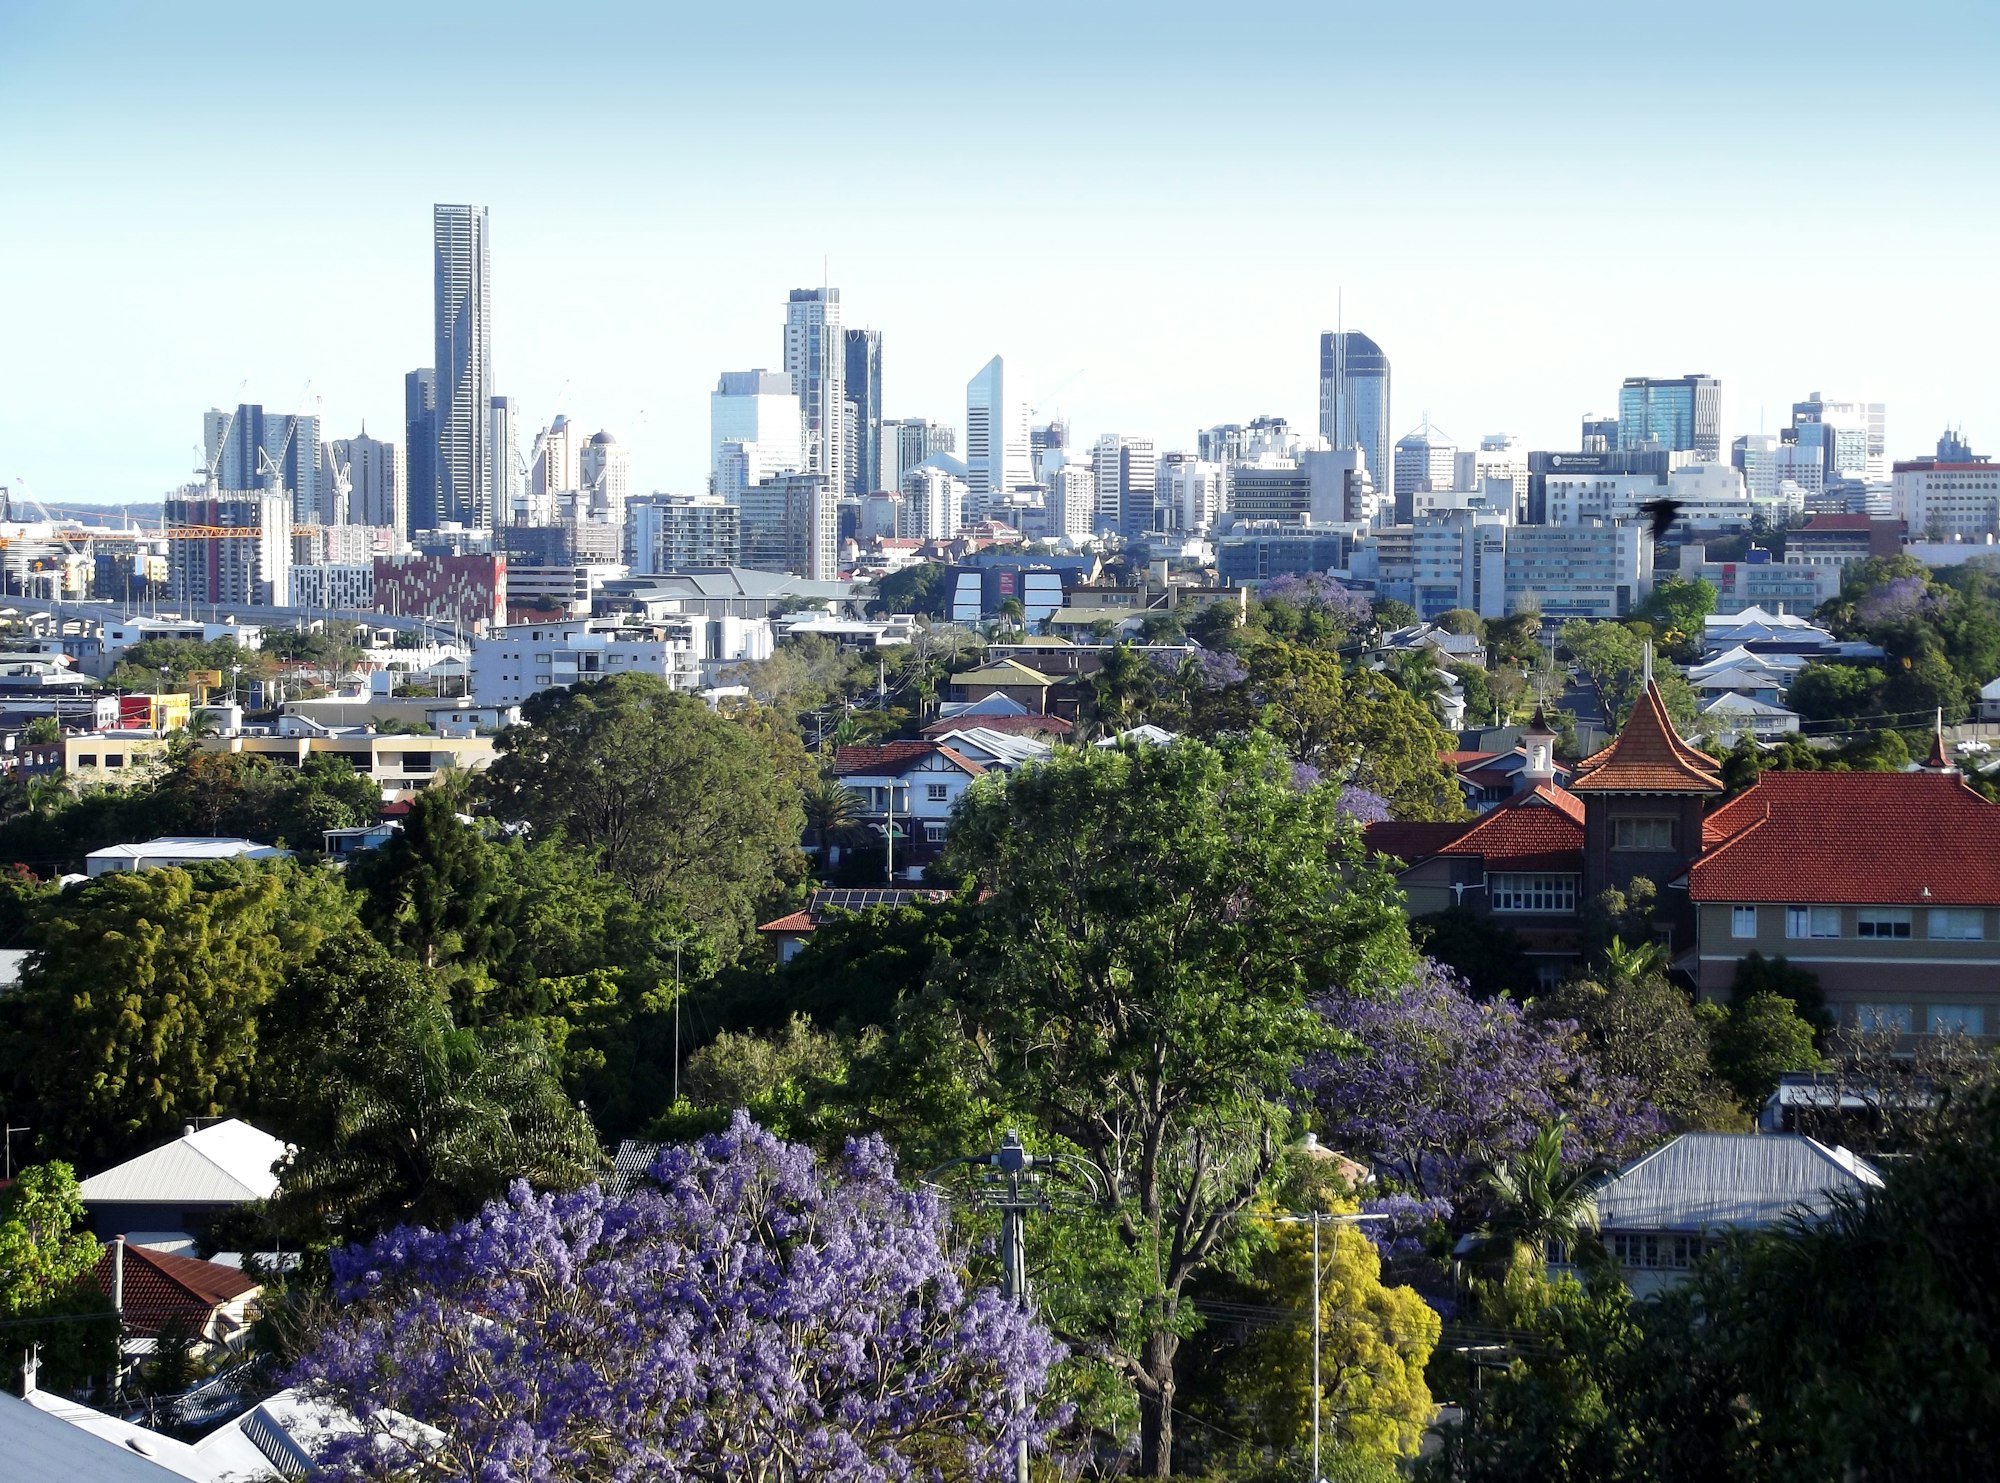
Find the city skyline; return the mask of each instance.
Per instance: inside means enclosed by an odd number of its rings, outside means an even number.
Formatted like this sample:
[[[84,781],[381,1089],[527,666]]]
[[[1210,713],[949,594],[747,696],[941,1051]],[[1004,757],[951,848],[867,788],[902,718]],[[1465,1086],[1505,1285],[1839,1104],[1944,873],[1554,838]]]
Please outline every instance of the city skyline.
[[[22,7],[0,22],[0,124],[25,145],[0,162],[0,187],[25,224],[9,247],[26,292],[1,311],[0,475],[50,501],[156,501],[200,464],[192,417],[243,402],[321,417],[324,438],[402,427],[401,377],[434,359],[426,237],[438,202],[477,201],[492,219],[495,360],[524,445],[557,411],[613,432],[633,455],[633,490],[700,491],[708,465],[708,393],[724,368],[783,364],[775,301],[802,284],[838,286],[845,323],[883,333],[883,415],[962,425],[965,381],[996,354],[1037,417],[1066,416],[1085,445],[1107,432],[1191,450],[1199,427],[1269,414],[1315,429],[1319,336],[1342,325],[1377,341],[1395,366],[1394,437],[1429,417],[1466,443],[1505,430],[1533,448],[1573,448],[1585,413],[1613,411],[1625,378],[1704,372],[1722,383],[1721,437],[1778,429],[1807,392],[1887,402],[1890,455],[1919,453],[1949,424],[1991,446],[2000,384],[1981,346],[2000,328],[1984,272],[2000,215],[1981,183],[1997,104],[1973,80],[1995,56],[1995,22],[1980,12],[1869,13],[1868,77],[1900,98],[1858,133],[1822,64],[1842,57],[1840,6],[1741,17],[1697,8],[1650,50],[1633,51],[1630,20],[1464,15],[1449,29],[1389,16],[1340,18],[1368,148],[1327,154],[1337,123],[1250,21],[1224,34],[1173,13],[1141,38],[1105,16],[1070,17],[1041,54],[1031,17],[989,57],[958,31],[873,14],[827,45],[871,75],[957,59],[974,85],[1011,79],[1004,149],[990,146],[994,122],[953,101],[885,99],[894,165],[936,189],[906,192],[881,170],[799,175],[790,105],[764,107],[804,65],[780,54],[691,71],[707,20],[604,11],[600,87],[587,99],[511,101],[449,168],[407,144],[470,84],[420,90],[416,63],[448,34],[447,18],[419,17],[402,55],[334,107],[266,135],[238,137],[244,112],[307,81],[270,67],[305,22],[274,15],[221,45],[247,80],[225,103],[191,98],[171,81],[217,32],[146,12]],[[257,215],[251,229],[218,225],[226,185],[201,166],[227,143],[248,172],[303,149],[326,176],[369,182],[340,214]],[[1802,138],[1853,179],[1861,206],[1836,220],[1784,210]],[[1286,87],[1235,82],[1175,115],[1124,110],[1161,75],[1262,67]],[[1615,166],[1671,104],[1693,120],[1636,191]],[[1118,36],[1135,64],[1101,97],[1068,91],[1091,46]],[[1422,44],[1436,64],[1421,91],[1388,84],[1364,64]],[[533,58],[496,24],[476,42],[497,92]],[[1049,230],[995,235],[983,229],[996,191],[1032,203]],[[1329,42],[1334,22],[1301,10],[1277,21],[1306,48]],[[1420,222],[1388,207],[1418,171],[1434,204]],[[789,186],[779,215],[740,186],[776,171]],[[1498,65],[1522,70],[1506,95],[1460,86]],[[551,210],[544,167],[559,168],[572,211]],[[702,127],[737,89],[742,127]],[[970,191],[971,143],[984,142],[982,189]],[[120,404],[116,438],[103,438],[105,396]],[[1149,224],[1202,201],[1172,233]],[[1189,192],[1226,161],[1226,187]],[[362,5],[358,25],[386,24],[389,11]],[[122,351],[108,387],[102,346]]]

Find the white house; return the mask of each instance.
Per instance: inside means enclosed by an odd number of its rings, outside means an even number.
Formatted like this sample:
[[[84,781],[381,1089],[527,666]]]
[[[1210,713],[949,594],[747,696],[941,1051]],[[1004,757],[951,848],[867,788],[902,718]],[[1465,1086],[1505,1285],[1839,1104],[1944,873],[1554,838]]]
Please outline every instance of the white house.
[[[172,867],[188,868],[217,861],[240,859],[257,861],[290,857],[290,850],[238,838],[212,837],[163,837],[141,843],[110,846],[86,855],[86,872],[91,878],[109,873]]]
[[[1732,745],[1737,737],[1747,735],[1758,738],[1768,738],[1798,732],[1801,719],[1798,713],[1764,700],[1733,692],[1723,692],[1699,710],[1701,726],[1725,745]]]
[[[673,689],[691,691],[700,687],[699,655],[683,623],[670,632],[663,628],[632,627],[614,620],[576,619],[500,627],[474,642],[471,661],[472,695],[480,708],[516,706],[542,691],[634,672],[664,679]]]
[[[182,1136],[82,1181],[78,1189],[96,1234],[105,1239],[124,1234],[132,1243],[173,1251],[193,1246],[193,1227],[204,1224],[210,1216],[243,1204],[269,1199],[277,1189],[276,1165],[289,1153],[286,1144],[240,1119],[226,1119],[200,1129],[189,1127]]]
[[[896,865],[917,872],[938,854],[946,838],[950,814],[973,780],[987,772],[989,767],[944,741],[924,740],[838,748],[833,769],[839,782],[863,796],[863,823],[878,836],[887,838],[893,828]]]

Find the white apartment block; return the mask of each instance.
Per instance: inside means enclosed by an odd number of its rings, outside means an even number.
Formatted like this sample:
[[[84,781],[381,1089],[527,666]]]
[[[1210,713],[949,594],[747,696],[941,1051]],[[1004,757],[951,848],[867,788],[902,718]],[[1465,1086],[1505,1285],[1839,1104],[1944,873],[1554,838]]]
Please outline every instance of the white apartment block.
[[[700,567],[724,567],[737,565],[740,558],[740,510],[716,495],[656,494],[632,499],[627,506],[627,547],[633,574],[661,573]]]
[[[649,674],[663,679],[675,690],[692,690],[700,684],[699,656],[689,624],[641,629],[624,627],[614,620],[580,619],[500,628],[472,643],[471,673],[473,701],[480,706],[515,706],[544,690],[598,680],[625,673]]]
[[[1648,525],[1636,523],[1573,527],[1515,526],[1508,532],[1504,576],[1507,612],[1538,611],[1555,618],[1626,616],[1651,593],[1653,581],[1653,542]]]
[[[338,562],[294,566],[292,572],[292,605],[308,609],[353,610],[372,610],[374,606],[374,570],[372,562],[364,563]]]
[[[1081,538],[1091,536],[1096,505],[1096,480],[1094,472],[1087,464],[1066,462],[1049,473],[1049,510],[1051,535]]]
[[[1226,470],[1222,464],[1181,454],[1170,454],[1159,465],[1155,496],[1156,505],[1164,514],[1163,529],[1192,535],[1207,535],[1226,508]]]
[[[1467,609],[1489,619],[1506,616],[1506,559],[1510,540],[1509,521],[1501,515],[1461,511],[1437,520],[1419,522],[1412,531],[1412,563],[1413,605],[1427,622],[1452,609]]]
[[[1921,460],[1895,463],[1892,477],[1893,515],[1905,521],[1911,540],[1975,542],[2000,534],[2000,462],[1952,463]]]
[[[1550,526],[1575,526],[1592,523],[1641,520],[1641,506],[1664,497],[1681,504],[1679,518],[1688,528],[1724,528],[1747,524],[1755,512],[1741,471],[1726,463],[1689,463],[1673,469],[1664,480],[1650,474],[1548,474],[1546,521]]]
[[[951,539],[966,523],[968,483],[943,462],[945,455],[924,461],[906,471],[902,485],[902,529],[895,534],[903,537],[924,540]]]

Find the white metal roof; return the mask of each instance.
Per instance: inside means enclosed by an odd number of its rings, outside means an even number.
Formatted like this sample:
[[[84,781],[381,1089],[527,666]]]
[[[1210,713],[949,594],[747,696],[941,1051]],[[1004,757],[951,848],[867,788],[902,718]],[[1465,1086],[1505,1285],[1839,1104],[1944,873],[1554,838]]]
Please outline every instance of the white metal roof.
[[[270,1198],[278,1186],[273,1167],[286,1153],[286,1144],[240,1120],[228,1119],[190,1133],[81,1182],[80,1193],[86,1204],[230,1204]]]
[[[177,1476],[212,1483],[210,1474],[199,1462],[192,1447],[50,1393],[36,1390],[26,1400],[0,1394],[0,1455],[5,1457],[4,1476],[27,1483],[163,1483]]]
[[[221,860],[245,856],[263,858],[288,853],[275,847],[240,838],[167,836],[139,843],[115,845],[91,852],[86,858],[90,860],[142,860],[164,858],[195,860]]]
[[[1597,1203],[1604,1230],[1701,1231],[1768,1228],[1789,1213],[1823,1213],[1834,1190],[1862,1193],[1883,1183],[1872,1166],[1847,1150],[1829,1147],[1801,1134],[1762,1134],[1686,1133],[1630,1165],[1598,1192]]]

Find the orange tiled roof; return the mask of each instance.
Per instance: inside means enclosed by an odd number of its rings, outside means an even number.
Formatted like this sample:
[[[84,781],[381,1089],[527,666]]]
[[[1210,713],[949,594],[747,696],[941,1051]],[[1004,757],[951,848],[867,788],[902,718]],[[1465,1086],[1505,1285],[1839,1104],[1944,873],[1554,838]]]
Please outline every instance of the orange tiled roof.
[[[1577,764],[1570,785],[1571,792],[1718,793],[1724,789],[1714,760],[1680,739],[1667,715],[1656,684],[1648,682],[1619,736],[1608,746]]]
[[[2000,906],[2000,811],[1953,775],[1933,773],[1772,773],[1710,816],[1703,831],[1709,847],[1689,871],[1690,898],[1716,902]]]
[[[1579,869],[1584,837],[1584,809],[1581,801],[1560,788],[1544,783],[1518,794],[1479,818],[1465,833],[1440,850],[1439,854],[1479,856],[1489,868],[1532,870]]]

